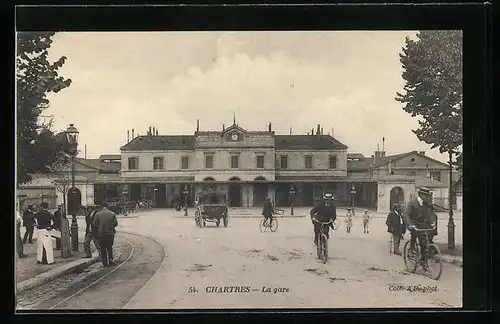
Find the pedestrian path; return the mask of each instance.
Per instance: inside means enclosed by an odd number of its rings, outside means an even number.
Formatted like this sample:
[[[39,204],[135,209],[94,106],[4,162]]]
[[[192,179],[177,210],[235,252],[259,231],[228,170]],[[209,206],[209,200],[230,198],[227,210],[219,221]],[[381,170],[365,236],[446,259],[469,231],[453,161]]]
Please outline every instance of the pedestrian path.
[[[72,251],[72,256],[65,258],[62,257],[61,250],[55,250],[55,239],[52,240],[53,245],[54,263],[50,264],[37,264],[37,241],[35,237],[32,244],[24,244],[23,247],[25,258],[20,258],[16,257],[16,282],[18,290],[24,290],[32,288],[47,281],[52,280],[71,271],[76,268],[98,261],[98,256],[95,251],[95,247],[92,242],[91,249],[94,254],[92,258],[85,258],[85,254],[83,248],[84,232],[79,232],[79,247],[78,252]]]

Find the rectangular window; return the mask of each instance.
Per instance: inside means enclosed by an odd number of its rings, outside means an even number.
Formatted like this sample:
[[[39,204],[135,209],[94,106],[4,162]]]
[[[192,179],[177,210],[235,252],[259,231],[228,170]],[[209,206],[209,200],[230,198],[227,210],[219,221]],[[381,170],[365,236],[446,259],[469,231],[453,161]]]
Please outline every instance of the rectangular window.
[[[153,160],[153,166],[154,170],[162,170],[163,168],[163,157],[154,157]]]
[[[433,179],[437,181],[441,181],[441,172],[439,171],[430,171],[430,178]]]
[[[184,169],[188,169],[189,167],[189,158],[187,157],[182,157],[181,162],[181,168]]]
[[[288,167],[287,163],[288,159],[287,161],[287,156],[281,156],[280,161],[280,165],[281,169],[287,169]]]
[[[305,168],[307,169],[311,169],[312,167],[312,156],[305,156]]]
[[[264,168],[264,156],[257,156],[257,168]]]
[[[337,156],[330,156],[329,159],[329,163],[330,169],[336,169],[337,167]]]
[[[239,166],[239,157],[238,155],[234,155],[232,156],[231,157],[231,168],[238,168]]]
[[[206,155],[205,158],[205,168],[213,168],[213,155]]]
[[[136,157],[132,157],[128,158],[128,169],[130,170],[134,170],[138,169],[138,158]]]

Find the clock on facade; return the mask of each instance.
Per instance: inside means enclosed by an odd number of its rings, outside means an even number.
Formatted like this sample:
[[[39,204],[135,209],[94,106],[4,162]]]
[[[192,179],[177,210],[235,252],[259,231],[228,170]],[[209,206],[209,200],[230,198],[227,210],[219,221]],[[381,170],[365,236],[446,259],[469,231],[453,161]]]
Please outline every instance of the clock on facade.
[[[231,139],[235,141],[238,140],[238,135],[237,134],[233,134],[231,137]]]

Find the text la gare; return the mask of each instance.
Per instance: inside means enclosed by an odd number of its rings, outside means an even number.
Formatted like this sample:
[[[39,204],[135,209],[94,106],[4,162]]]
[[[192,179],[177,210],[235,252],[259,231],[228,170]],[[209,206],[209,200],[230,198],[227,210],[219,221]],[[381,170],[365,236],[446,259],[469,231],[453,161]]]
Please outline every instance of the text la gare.
[[[275,294],[280,293],[285,293],[289,292],[289,288],[281,287],[269,287],[263,286],[262,288],[262,292],[265,293],[271,293]]]

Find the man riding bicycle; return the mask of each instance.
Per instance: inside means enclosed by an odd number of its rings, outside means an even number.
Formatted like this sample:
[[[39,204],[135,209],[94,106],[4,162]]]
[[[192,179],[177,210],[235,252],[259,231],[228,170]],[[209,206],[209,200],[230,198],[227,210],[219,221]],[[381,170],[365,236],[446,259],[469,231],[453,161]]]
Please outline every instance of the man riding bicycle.
[[[317,240],[321,229],[322,224],[317,222],[321,222],[325,223],[330,221],[332,222],[328,225],[333,229],[333,222],[337,217],[335,204],[334,206],[333,201],[333,194],[329,193],[325,193],[323,197],[323,202],[314,207],[310,212],[311,220],[314,226],[314,244],[317,244]],[[329,239],[329,228],[325,225],[326,235]]]
[[[403,214],[406,223],[411,234],[411,247],[413,250],[417,238],[418,238],[421,251],[421,262],[424,270],[428,270],[427,267],[426,257],[427,253],[427,243],[423,235],[417,232],[416,229],[432,229],[436,227],[437,217],[433,210],[430,190],[424,187],[420,187],[417,193],[417,197],[408,204]]]
[[[264,203],[262,214],[264,217],[266,222],[269,221],[268,225],[269,224],[271,224],[273,217],[274,212],[274,208],[272,203],[271,201],[271,197],[267,197]]]

